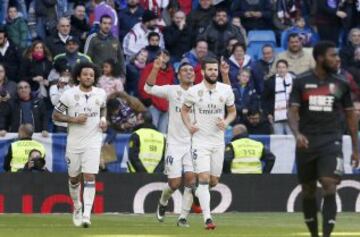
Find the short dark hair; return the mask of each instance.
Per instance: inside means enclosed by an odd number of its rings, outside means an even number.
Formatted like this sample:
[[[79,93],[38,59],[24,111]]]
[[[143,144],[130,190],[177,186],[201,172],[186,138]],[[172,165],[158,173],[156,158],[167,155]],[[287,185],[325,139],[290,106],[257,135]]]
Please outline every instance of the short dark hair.
[[[280,63],[281,63],[285,64],[287,68],[289,67],[288,62],[288,61],[284,59],[281,59],[277,61],[276,66],[277,68]]]
[[[232,54],[235,52],[236,48],[240,47],[244,50],[245,54],[247,49],[245,44],[243,43],[237,42],[239,43],[234,44],[232,51]]]
[[[79,80],[78,82],[77,78],[80,77],[81,73],[84,68],[91,68],[94,70],[95,74],[94,86],[95,85],[96,85],[98,81],[101,74],[99,68],[95,64],[88,62],[81,62],[77,64],[76,64],[72,72],[72,79],[74,84],[77,85],[79,84]]]
[[[224,12],[228,15],[228,13],[226,9],[222,7],[217,7],[219,8],[216,8],[215,12],[215,16],[217,13]]]
[[[185,61],[185,62],[180,63],[179,68],[178,66],[178,71],[180,71],[183,67],[187,66],[191,66],[192,68],[192,65],[188,62]]]
[[[98,22],[102,23],[103,19],[111,19],[112,22],[112,17],[110,15],[106,14],[104,16],[103,14],[100,18],[100,21]]]
[[[83,4],[85,3],[79,2],[77,3],[75,3],[73,7],[73,9],[76,9],[78,6],[87,7]]]
[[[170,57],[170,52],[169,51],[165,49],[163,49],[159,50],[156,54],[156,57],[159,57],[162,53],[165,54]]]
[[[267,43],[263,45],[261,49],[262,49],[262,51],[266,48],[271,48],[273,51],[274,49],[273,45]]]
[[[298,33],[290,33],[288,36],[287,41],[290,42],[288,41],[292,38],[299,38],[300,40],[300,37]]]
[[[195,45],[195,47],[199,44],[197,43],[204,42],[208,45],[208,43],[206,39],[201,37],[200,37],[196,39],[194,47]]]
[[[149,42],[151,38],[156,36],[156,37],[160,38],[160,34],[156,32],[151,32],[147,35],[149,36],[147,38]]]
[[[6,39],[7,37],[8,39],[8,35],[6,30],[4,26],[0,26],[0,33],[3,33]]]
[[[314,46],[313,51],[313,57],[316,62],[318,60],[316,59],[320,56],[325,56],[326,52],[331,48],[336,48],[336,44],[334,42],[328,41],[320,41]]]
[[[110,58],[108,59],[106,59],[102,64],[102,65],[107,64],[111,66],[111,71],[112,69],[111,73],[113,77],[120,77],[121,75],[121,67],[118,62],[117,63],[114,59]]]
[[[217,59],[212,57],[205,57],[202,61],[201,66],[202,70],[205,70],[206,69],[206,65],[209,64],[217,64],[219,63]]]
[[[259,114],[261,117],[261,110],[259,108],[255,107],[250,107],[252,108],[249,108],[247,115],[248,116],[253,116]]]
[[[10,5],[10,7],[9,5],[7,10],[8,12],[10,8],[15,8],[17,11],[18,9],[17,10],[17,6],[14,5]]]

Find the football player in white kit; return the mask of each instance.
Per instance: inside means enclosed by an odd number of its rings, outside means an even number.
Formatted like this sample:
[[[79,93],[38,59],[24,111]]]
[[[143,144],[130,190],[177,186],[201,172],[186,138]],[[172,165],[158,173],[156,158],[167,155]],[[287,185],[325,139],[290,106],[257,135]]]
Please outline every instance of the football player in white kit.
[[[157,75],[163,63],[169,60],[164,57],[170,57],[165,54],[161,54],[154,62],[152,70],[145,84],[144,89],[147,93],[158,97],[165,98],[169,101],[169,119],[165,160],[165,173],[168,178],[168,185],[164,189],[160,198],[157,210],[157,219],[161,222],[164,220],[165,212],[168,202],[172,194],[179,188],[182,183],[182,177],[184,171],[184,193],[182,201],[182,210],[177,225],[181,227],[188,227],[187,217],[190,211],[193,200],[192,191],[195,185],[196,180],[193,171],[193,167],[191,155],[191,151],[190,134],[181,119],[180,111],[183,101],[185,92],[192,86],[195,78],[194,68],[188,63],[183,63],[179,66],[178,77],[181,85],[167,85],[159,86],[155,85]]]
[[[226,128],[236,117],[236,109],[234,103],[234,95],[231,86],[218,81],[219,71],[219,64],[216,59],[208,58],[203,60],[202,65],[202,71],[205,79],[199,84],[192,87],[186,92],[184,103],[181,110],[181,115],[185,125],[192,135],[192,154],[194,170],[197,175],[199,183],[195,193],[199,199],[204,219],[205,229],[213,229],[216,227],[212,219],[210,211],[210,197],[209,186],[214,187],[219,181],[222,171],[224,156],[224,132]],[[191,118],[190,112],[194,113],[195,121]],[[225,118],[225,107],[227,116]]]
[[[95,195],[95,175],[98,173],[100,160],[100,153],[102,142],[102,133],[107,129],[106,114],[106,94],[103,89],[95,87],[97,81],[100,75],[99,71],[93,63],[77,63],[72,73],[72,77],[76,86],[64,92],[55,108],[52,118],[56,121],[68,123],[68,131],[66,151],[66,160],[68,165],[69,183],[69,189],[70,195],[74,203],[73,222],[75,226],[89,227],[91,225],[90,216]],[[81,181],[82,175],[84,182],[83,198],[84,210],[82,211],[83,206],[80,198],[81,188]]]

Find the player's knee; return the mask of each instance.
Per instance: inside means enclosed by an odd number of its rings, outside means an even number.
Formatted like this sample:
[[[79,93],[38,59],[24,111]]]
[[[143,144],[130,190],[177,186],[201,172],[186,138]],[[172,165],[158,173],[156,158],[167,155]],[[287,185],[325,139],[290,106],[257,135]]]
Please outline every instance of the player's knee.
[[[194,186],[196,183],[196,178],[194,174],[195,173],[193,173],[187,172],[189,173],[185,173],[184,180],[184,185],[190,187],[190,186]]]
[[[333,178],[321,178],[320,180],[320,184],[321,183],[324,195],[329,195],[334,194],[336,193],[336,189],[338,182],[338,180]]]
[[[95,175],[93,174],[83,174],[84,180],[85,181],[90,182],[91,181],[95,181]]]
[[[172,180],[168,182],[169,187],[173,190],[176,190],[180,187],[181,183],[181,178],[180,180],[176,179],[177,180]]]
[[[73,177],[69,177],[70,183],[74,185],[74,184],[78,184],[81,180],[81,176],[79,175],[80,176]]]
[[[212,176],[210,179],[209,186],[210,184],[210,188],[215,187],[219,182],[219,178],[217,177]]]

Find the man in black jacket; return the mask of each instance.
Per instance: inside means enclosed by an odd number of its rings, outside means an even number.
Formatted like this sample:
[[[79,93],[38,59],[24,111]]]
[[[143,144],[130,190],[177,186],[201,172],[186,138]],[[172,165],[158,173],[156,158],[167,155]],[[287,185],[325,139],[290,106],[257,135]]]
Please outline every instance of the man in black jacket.
[[[63,17],[59,19],[57,26],[57,32],[56,34],[46,38],[46,45],[49,49],[52,55],[55,56],[59,54],[64,53],[65,51],[66,40],[70,37],[70,33],[71,29],[70,20],[67,18]]]
[[[0,63],[4,65],[6,70],[6,75],[9,80],[16,82],[18,82],[19,78],[18,77],[18,71],[20,67],[20,54],[18,50],[8,39],[7,33],[3,27],[1,27],[0,30]]]
[[[174,14],[173,18],[173,22],[171,25],[164,28],[164,35],[165,47],[170,53],[172,62],[179,62],[184,53],[185,53],[191,49],[191,31],[190,27],[186,23],[186,16],[183,11],[179,10]]]
[[[17,132],[20,125],[23,124],[31,124],[34,128],[34,132],[41,132],[44,137],[48,137],[48,119],[46,107],[43,100],[40,98],[35,98],[31,96],[31,91],[29,83],[25,81],[20,81],[17,86],[18,98],[12,101],[11,106],[11,117],[10,132]]]
[[[90,31],[90,25],[87,20],[86,17],[86,10],[84,5],[80,3],[79,3],[74,6],[74,11],[70,18],[71,24],[71,34],[79,38],[80,42],[80,50],[82,53],[84,47],[88,32]]]
[[[197,9],[192,11],[189,15],[187,19],[188,25],[190,26],[192,33],[192,43],[194,44],[196,40],[198,35],[203,33],[208,25],[210,24],[213,16],[214,16],[215,12],[215,7],[212,6],[212,1],[210,0],[199,0],[199,5]]]
[[[231,24],[228,19],[228,15],[225,9],[217,9],[212,23],[207,27],[205,31],[200,37],[206,39],[209,45],[209,50],[215,53],[219,57],[225,53],[226,49],[226,44],[230,38],[234,37],[238,39],[239,43],[244,44],[245,42],[244,38],[239,29]]]

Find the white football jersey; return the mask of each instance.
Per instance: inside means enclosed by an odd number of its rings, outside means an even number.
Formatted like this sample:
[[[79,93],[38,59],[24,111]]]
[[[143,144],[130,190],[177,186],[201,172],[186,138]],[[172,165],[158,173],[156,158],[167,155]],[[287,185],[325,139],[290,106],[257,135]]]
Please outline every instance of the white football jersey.
[[[92,87],[92,91],[88,92],[83,92],[76,86],[64,92],[60,99],[58,105],[54,108],[61,113],[65,111],[68,116],[75,117],[81,114],[87,114],[87,119],[86,123],[82,125],[78,124],[69,123],[68,126],[67,147],[67,151],[74,153],[80,153],[90,148],[101,148],[102,140],[102,131],[99,126],[100,122],[100,110],[106,107],[106,93],[102,88]]]
[[[231,86],[218,82],[216,83],[216,87],[210,91],[203,82],[192,87],[188,90],[186,94],[184,103],[187,107],[192,108],[195,114],[195,119],[196,125],[200,130],[194,133],[192,138],[192,142],[197,145],[224,145],[224,131],[219,129],[216,124],[219,118],[225,118],[225,106],[229,107],[234,105],[234,95]]]
[[[146,83],[144,88],[147,93],[155,96],[167,99],[169,102],[169,118],[167,139],[167,143],[170,144],[189,145],[190,143],[191,137],[189,132],[182,120],[181,115],[181,108],[184,101],[184,97],[187,92],[179,85],[170,85],[156,86],[158,85],[150,86]]]

